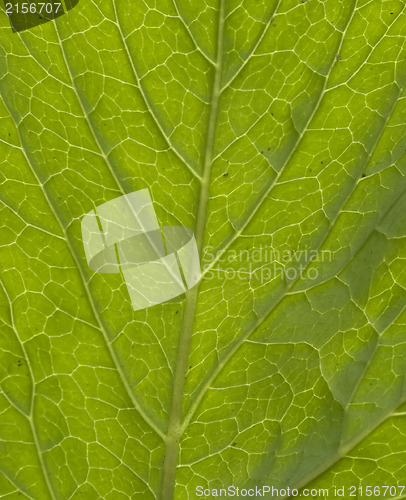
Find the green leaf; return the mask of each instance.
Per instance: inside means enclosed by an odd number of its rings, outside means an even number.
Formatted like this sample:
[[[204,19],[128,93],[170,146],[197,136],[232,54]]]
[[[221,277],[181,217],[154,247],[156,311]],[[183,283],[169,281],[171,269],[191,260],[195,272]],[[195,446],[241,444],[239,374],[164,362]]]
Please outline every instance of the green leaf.
[[[55,21],[15,35],[4,12],[0,15],[0,357],[0,496],[6,498],[55,499],[196,498],[196,488],[272,486],[279,488],[327,488],[333,497],[333,487],[367,486],[406,485],[406,263],[406,168],[405,145],[406,95],[405,6],[403,1],[256,0],[106,0],[98,3],[84,1]],[[122,275],[92,273],[87,265],[80,230],[83,216],[101,203],[148,187],[161,225],[181,225],[195,230],[204,274],[201,284],[175,300],[134,313]]]

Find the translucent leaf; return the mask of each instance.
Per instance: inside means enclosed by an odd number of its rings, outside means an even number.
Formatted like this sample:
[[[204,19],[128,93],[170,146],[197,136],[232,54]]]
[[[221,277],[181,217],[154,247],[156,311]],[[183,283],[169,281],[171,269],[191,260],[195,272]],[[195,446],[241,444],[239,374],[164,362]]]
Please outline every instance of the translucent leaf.
[[[406,340],[406,181],[405,136],[406,98],[405,6],[403,1],[257,0],[108,0],[100,2],[83,1],[57,20],[14,34],[4,11],[0,18],[0,496],[6,498],[55,499],[196,498],[196,488],[273,486],[279,488],[323,488],[348,487],[406,484]],[[96,273],[88,267],[81,231],[82,218],[103,203],[143,189],[150,191],[160,227],[181,226],[194,231],[202,266],[202,281],[181,297],[134,312],[123,274]]]

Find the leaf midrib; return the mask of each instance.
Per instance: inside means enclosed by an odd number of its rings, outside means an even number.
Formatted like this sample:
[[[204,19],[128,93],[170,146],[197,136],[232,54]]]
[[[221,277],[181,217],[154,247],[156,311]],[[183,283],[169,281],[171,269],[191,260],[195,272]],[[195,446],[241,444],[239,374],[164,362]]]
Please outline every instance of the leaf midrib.
[[[183,407],[185,378],[188,370],[188,363],[190,352],[190,346],[195,320],[195,315],[199,290],[199,284],[187,292],[184,316],[178,343],[178,351],[176,361],[172,395],[172,400],[166,442],[166,452],[163,467],[160,497],[164,500],[171,500],[174,496],[174,492],[176,481],[176,474],[179,452],[179,443],[182,433]],[[223,66],[225,9],[226,0],[220,0],[220,6],[218,16],[217,41],[217,58],[213,78],[212,91],[205,148],[203,174],[199,199],[195,231],[196,239],[199,255],[202,251],[207,220],[207,210],[210,192],[210,182],[215,139],[218,119],[218,109]]]

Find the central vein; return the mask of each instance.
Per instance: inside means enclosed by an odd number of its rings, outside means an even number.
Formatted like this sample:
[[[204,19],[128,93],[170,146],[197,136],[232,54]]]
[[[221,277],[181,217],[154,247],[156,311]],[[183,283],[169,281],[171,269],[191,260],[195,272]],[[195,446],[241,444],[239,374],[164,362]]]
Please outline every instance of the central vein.
[[[170,500],[174,498],[174,491],[176,480],[176,472],[178,461],[180,439],[182,434],[183,406],[185,380],[188,369],[188,362],[190,350],[190,346],[194,325],[199,286],[197,285],[191,290],[187,292],[184,316],[180,335],[174,376],[172,401],[168,429],[166,437],[166,447],[160,496],[162,500]],[[200,256],[202,254],[207,215],[207,207],[209,198],[210,180],[217,123],[219,98],[221,91],[221,85],[224,31],[225,11],[225,0],[219,0],[217,56],[212,88],[205,149],[203,173],[195,231],[197,244]]]

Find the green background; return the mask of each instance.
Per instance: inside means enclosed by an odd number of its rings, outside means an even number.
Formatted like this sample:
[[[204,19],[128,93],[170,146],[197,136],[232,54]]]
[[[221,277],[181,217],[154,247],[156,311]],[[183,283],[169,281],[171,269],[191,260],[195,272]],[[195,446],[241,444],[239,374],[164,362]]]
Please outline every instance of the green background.
[[[6,14],[0,12],[0,496],[5,498],[58,499],[195,498],[196,485],[212,488],[269,484],[280,487],[406,484],[406,342],[406,172],[405,149],[406,17],[404,1],[266,0],[105,0],[83,1],[62,18],[20,34],[12,33]],[[80,231],[81,218],[98,204],[143,188],[149,188],[162,225],[181,225],[194,229],[203,263],[218,272],[177,300],[134,313],[122,276],[94,274],[87,267]],[[304,263],[317,271],[317,279],[286,280],[282,274],[263,281],[256,275],[225,280],[226,252],[262,248],[295,254],[306,249],[331,251],[332,259]]]

